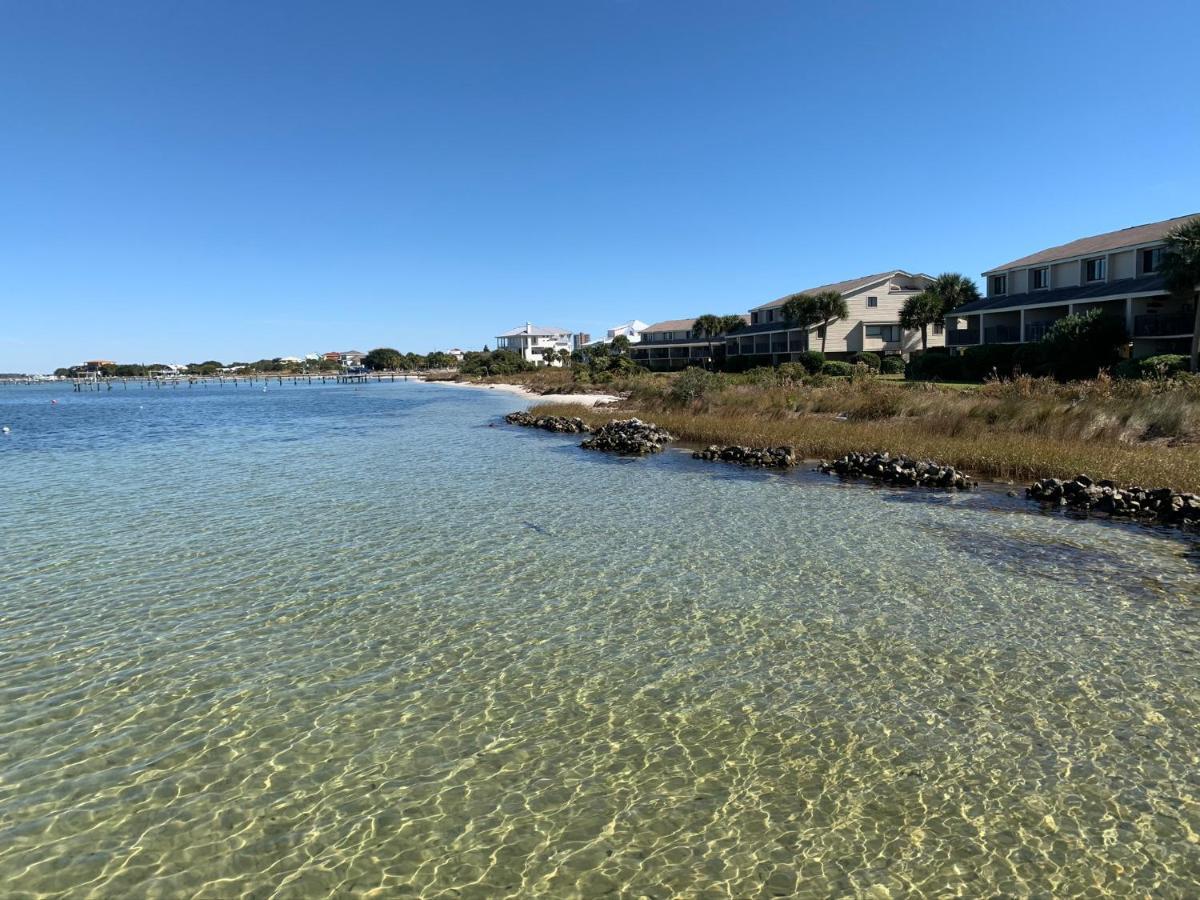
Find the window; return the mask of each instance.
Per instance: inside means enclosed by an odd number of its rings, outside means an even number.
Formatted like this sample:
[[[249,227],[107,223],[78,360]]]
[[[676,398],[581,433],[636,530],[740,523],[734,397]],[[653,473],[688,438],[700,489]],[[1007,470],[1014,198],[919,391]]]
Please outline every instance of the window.
[[[1143,274],[1150,274],[1158,271],[1162,263],[1163,247],[1157,247],[1155,248],[1145,249],[1141,251],[1142,265],[1142,270]]]
[[[866,302],[867,308],[878,308],[878,297],[872,296],[868,296]]]
[[[865,335],[867,338],[880,340],[886,342],[895,342],[900,340],[899,326],[887,325],[865,325]]]
[[[1093,282],[1105,280],[1106,274],[1106,260],[1103,256],[1085,260],[1084,265],[1085,282]]]
[[[933,325],[933,335],[939,335],[943,334],[944,330],[944,322],[934,322]]]
[[[1007,275],[994,275],[991,281],[992,289],[991,293],[994,295],[1003,295],[1007,293]]]
[[[775,311],[772,309],[767,310],[766,321],[769,322],[774,322],[774,317]]]
[[[1049,288],[1049,271],[1048,267],[1032,269],[1030,273],[1031,285],[1031,290],[1040,290]]]
[[[819,339],[824,339],[826,335],[826,326],[822,325],[816,329],[816,334]]]
[[[751,324],[758,324],[759,320],[759,312],[751,312]]]

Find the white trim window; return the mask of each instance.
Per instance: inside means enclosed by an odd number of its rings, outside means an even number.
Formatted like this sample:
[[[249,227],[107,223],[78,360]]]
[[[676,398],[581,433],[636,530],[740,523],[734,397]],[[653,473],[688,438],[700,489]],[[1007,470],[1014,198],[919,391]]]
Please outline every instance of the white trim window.
[[[866,299],[866,304],[867,308],[878,308],[878,296],[868,296]]]
[[[1142,269],[1142,274],[1152,274],[1158,272],[1161,266],[1164,246],[1142,249],[1140,254]]]
[[[1034,268],[1030,270],[1030,290],[1044,290],[1049,288],[1049,267]]]
[[[1007,274],[992,275],[991,282],[991,295],[1003,295],[1007,294]]]
[[[1094,257],[1084,261],[1083,265],[1084,269],[1084,283],[1101,282],[1106,280],[1106,257]]]

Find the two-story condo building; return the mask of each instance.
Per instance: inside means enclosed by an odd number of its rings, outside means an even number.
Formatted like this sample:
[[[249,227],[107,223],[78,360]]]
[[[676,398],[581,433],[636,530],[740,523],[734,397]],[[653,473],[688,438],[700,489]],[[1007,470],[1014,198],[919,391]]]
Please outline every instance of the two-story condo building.
[[[835,290],[846,300],[850,316],[830,323],[827,335],[821,325],[805,331],[797,329],[784,320],[783,307],[792,294],[751,309],[749,327],[727,338],[726,357],[755,357],[746,364],[763,365],[794,361],[796,353],[809,349],[821,349],[823,336],[826,355],[834,358],[847,356],[856,352],[871,352],[881,354],[906,354],[921,347],[919,331],[906,331],[899,326],[899,314],[906,300],[929,287],[934,281],[928,275],[898,269],[808,289],[797,293],[812,295]],[[943,346],[944,340],[941,328],[935,326],[928,331],[928,347]]]
[[[562,364],[556,355],[558,351],[565,350],[569,353],[572,348],[572,332],[563,329],[535,326],[528,322],[523,325],[497,336],[495,348],[508,350],[518,353],[528,362],[537,364],[544,363],[557,366]]]
[[[986,297],[951,311],[947,317],[947,344],[955,349],[982,344],[1034,342],[1040,340],[1054,322],[1070,314],[1099,309],[1124,321],[1131,337],[1133,357],[1189,352],[1195,313],[1195,296],[1184,301],[1167,293],[1159,270],[1164,239],[1169,230],[1198,216],[1192,215],[1083,238],[1025,256],[984,272]]]
[[[690,366],[705,367],[721,364],[724,360],[726,340],[725,335],[705,336],[694,335],[692,328],[696,318],[660,321],[641,330],[641,340],[630,348],[631,359],[653,370],[683,369]],[[743,316],[743,320],[748,324],[750,316]]]

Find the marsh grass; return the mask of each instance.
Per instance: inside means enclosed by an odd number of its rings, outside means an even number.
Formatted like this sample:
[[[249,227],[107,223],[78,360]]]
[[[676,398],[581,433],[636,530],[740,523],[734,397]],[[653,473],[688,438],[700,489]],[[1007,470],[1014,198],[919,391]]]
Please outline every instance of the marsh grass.
[[[973,390],[873,379],[837,379],[812,386],[765,378],[755,381],[739,377],[717,376],[696,395],[695,390],[671,393],[671,379],[640,379],[623,409],[664,426],[687,442],[697,444],[792,445],[807,458],[832,458],[848,452],[882,450],[935,459],[981,477],[1022,482],[1049,476],[1068,478],[1082,472],[1128,484],[1200,492],[1200,380],[1184,379],[1168,382],[1114,381],[1106,378],[1070,384],[1027,378],[982,385]],[[613,418],[612,410],[582,410],[570,405],[542,404],[537,412],[577,415],[594,424]]]

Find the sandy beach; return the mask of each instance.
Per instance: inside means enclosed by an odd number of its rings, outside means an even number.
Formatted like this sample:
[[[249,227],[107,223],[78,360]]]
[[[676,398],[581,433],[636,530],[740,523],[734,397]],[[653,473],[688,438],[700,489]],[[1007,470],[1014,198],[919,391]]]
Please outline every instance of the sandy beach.
[[[571,403],[583,406],[592,407],[600,404],[619,401],[622,397],[612,394],[595,393],[579,394],[540,394],[520,385],[504,384],[480,384],[468,382],[442,381],[429,381],[425,383],[501,391],[521,396],[532,401],[552,403]]]

